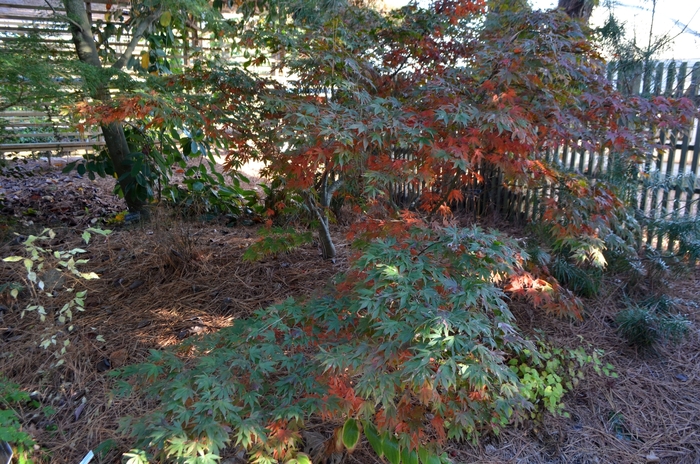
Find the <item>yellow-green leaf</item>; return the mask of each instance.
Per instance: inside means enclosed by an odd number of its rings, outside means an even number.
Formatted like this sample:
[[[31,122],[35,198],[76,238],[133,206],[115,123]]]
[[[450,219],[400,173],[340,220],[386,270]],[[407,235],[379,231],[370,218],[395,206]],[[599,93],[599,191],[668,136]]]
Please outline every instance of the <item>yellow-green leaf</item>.
[[[171,13],[166,11],[162,14],[160,18],[160,22],[161,26],[166,27],[168,27],[171,23],[172,18],[172,14]]]

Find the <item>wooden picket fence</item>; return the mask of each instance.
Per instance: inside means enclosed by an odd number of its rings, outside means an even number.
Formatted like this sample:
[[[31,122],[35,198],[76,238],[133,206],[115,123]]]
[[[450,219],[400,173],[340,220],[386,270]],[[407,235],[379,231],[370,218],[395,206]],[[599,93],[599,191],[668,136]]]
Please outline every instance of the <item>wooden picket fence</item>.
[[[669,147],[661,153],[648,153],[645,161],[639,165],[639,178],[636,195],[639,214],[653,220],[664,219],[694,221],[698,219],[698,204],[700,200],[700,183],[698,179],[700,159],[700,125],[697,118],[685,134],[662,132],[658,134],[660,142]],[[488,166],[481,166],[474,174],[469,184],[462,186],[463,200],[450,206],[455,210],[468,211],[476,216],[496,210],[504,217],[518,223],[536,222],[541,219],[545,211],[545,199],[557,198],[557,185],[542,185],[534,188],[507,182],[500,171]],[[615,71],[611,65],[608,77],[617,85],[618,90],[627,94],[685,96],[695,101],[700,107],[700,62],[694,64],[669,62],[665,63],[652,63],[646,69],[636,68]],[[591,178],[612,178],[616,165],[614,153],[607,150],[601,153],[592,153],[575,146],[563,146],[544,154],[547,162],[555,163],[562,169],[582,174]],[[395,184],[391,188],[392,199],[396,204],[405,207],[415,206],[424,186]],[[672,249],[674,245],[673,238],[655,235],[644,231],[640,240],[658,249]],[[408,159],[411,155],[402,151],[393,155],[397,159]]]

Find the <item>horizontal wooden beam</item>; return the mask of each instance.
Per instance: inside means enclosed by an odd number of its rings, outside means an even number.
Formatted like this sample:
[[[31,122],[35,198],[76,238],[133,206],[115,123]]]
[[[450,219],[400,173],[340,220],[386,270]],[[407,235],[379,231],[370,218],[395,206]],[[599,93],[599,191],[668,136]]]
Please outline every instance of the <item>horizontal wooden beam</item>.
[[[19,121],[7,121],[4,127],[9,130],[19,130],[23,128],[51,127],[62,128],[67,128],[71,127],[67,124],[53,123],[45,122],[47,123],[30,123]]]
[[[63,4],[58,4],[51,7],[45,3],[37,5],[21,4],[12,3],[0,2],[0,8],[11,9],[23,11],[33,11],[37,10],[48,11],[65,11]],[[104,3],[96,2],[91,2],[89,3],[101,5],[101,9],[91,11],[96,12],[114,11],[114,6],[118,6],[120,5],[115,5],[109,10],[106,9],[106,5]],[[129,8],[128,2],[121,5],[124,8]]]
[[[28,117],[46,117],[48,116],[46,112],[34,111],[9,111],[0,113],[0,118]]]
[[[101,132],[87,132],[82,134],[78,132],[62,132],[58,131],[57,133],[47,132],[23,133],[15,133],[7,136],[15,139],[20,138],[50,138],[61,137],[81,138],[101,136]],[[23,143],[22,141],[17,143]]]
[[[71,150],[92,148],[94,146],[103,146],[106,144],[102,141],[97,141],[93,142],[55,142],[33,143],[5,144],[0,144],[0,152],[30,152],[34,151],[61,150],[71,149]]]
[[[42,11],[59,11],[66,11],[62,6],[58,6],[53,9],[48,6],[42,5],[40,6],[22,5],[0,2],[0,8],[13,10],[20,11],[33,11],[37,10]]]
[[[21,25],[10,25],[6,24],[4,25],[0,23],[0,32],[12,32],[16,34],[43,33],[69,34],[68,29],[60,29],[45,27],[17,27]],[[3,37],[2,40],[7,40],[13,37]]]
[[[26,15],[12,14],[0,13],[0,19],[26,21],[36,22],[38,21],[42,22],[61,23],[66,22],[64,19],[56,18],[51,15],[41,16],[35,15]]]

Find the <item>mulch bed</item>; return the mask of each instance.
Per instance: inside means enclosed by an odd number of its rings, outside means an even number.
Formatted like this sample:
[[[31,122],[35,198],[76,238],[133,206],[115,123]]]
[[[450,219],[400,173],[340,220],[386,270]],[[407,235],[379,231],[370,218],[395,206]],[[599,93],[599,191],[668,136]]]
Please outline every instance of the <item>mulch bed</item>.
[[[322,261],[315,245],[257,263],[242,262],[241,255],[257,236],[255,227],[230,228],[218,223],[186,222],[167,209],[157,209],[151,223],[117,227],[109,237],[95,236],[87,247],[80,240],[81,231],[123,209],[121,202],[112,195],[109,183],[96,183],[42,167],[33,177],[9,181],[0,177],[0,193],[6,196],[2,219],[26,235],[48,224],[57,232],[52,249],[86,248],[89,261],[82,270],[97,272],[101,279],[84,282],[88,292],[85,312],[77,315],[64,365],[55,369],[52,353],[37,346],[40,336],[37,314],[30,313],[20,318],[20,306],[7,297],[0,302],[7,310],[0,314],[0,364],[3,374],[24,387],[43,406],[51,406],[55,412],[48,416],[33,408],[21,410],[24,427],[42,447],[42,461],[54,463],[78,463],[89,450],[111,438],[117,447],[101,462],[120,462],[120,454],[128,450],[130,442],[116,432],[119,417],[142,414],[152,406],[136,398],[114,398],[110,369],[145,360],[149,349],[160,349],[218,329],[290,296],[301,297],[322,290],[332,276],[346,268],[347,245],[340,230],[336,235],[340,257],[335,263]],[[591,375],[564,398],[571,418],[546,415],[542,423],[529,423],[507,429],[497,437],[485,437],[476,445],[449,443],[445,449],[457,463],[645,463],[657,456],[662,463],[700,463],[700,313],[698,309],[700,274],[694,273],[672,283],[668,294],[681,300],[685,312],[694,323],[690,338],[679,347],[663,346],[654,357],[636,352],[617,336],[612,321],[621,307],[621,286],[614,281],[607,282],[606,291],[588,303],[584,322],[559,321],[516,302],[512,305],[522,330],[543,329],[549,339],[561,346],[576,347],[583,341],[606,352],[604,360],[616,366],[618,380]],[[0,283],[21,279],[24,273],[21,264],[0,263]],[[7,233],[0,246],[2,257],[22,253],[20,242]],[[360,463],[381,462],[362,445],[345,462]]]
[[[95,236],[89,246],[82,245],[78,234],[71,229],[58,230],[52,249],[83,247],[89,251],[83,256],[90,260],[83,270],[97,272],[101,279],[85,282],[88,293],[85,312],[77,315],[64,365],[54,369],[52,352],[38,347],[37,314],[29,313],[21,320],[18,305],[1,317],[0,349],[3,353],[3,373],[30,391],[37,391],[42,405],[55,407],[56,413],[49,418],[30,419],[27,428],[51,454],[47,462],[78,462],[87,451],[110,437],[122,443],[115,433],[119,417],[144,410],[144,405],[113,398],[110,392],[114,382],[107,376],[109,369],[145,360],[149,350],[173,345],[189,337],[208,333],[229,325],[235,319],[249,316],[253,311],[280,302],[290,296],[303,296],[319,288],[346,264],[342,258],[333,263],[321,261],[318,250],[311,247],[258,263],[243,263],[241,255],[256,236],[254,228],[221,228],[192,223],[172,222],[172,218],[156,217],[151,224],[118,231],[106,238]],[[3,263],[0,273],[2,281],[22,278],[24,267]],[[22,253],[19,245],[6,245],[0,249],[4,256]]]

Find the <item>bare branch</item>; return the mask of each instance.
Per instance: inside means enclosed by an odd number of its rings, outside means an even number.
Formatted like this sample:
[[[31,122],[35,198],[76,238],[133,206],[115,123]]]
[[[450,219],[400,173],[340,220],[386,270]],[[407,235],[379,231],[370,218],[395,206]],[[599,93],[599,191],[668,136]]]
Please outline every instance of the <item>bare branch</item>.
[[[693,20],[700,10],[700,8],[699,7],[688,21],[687,23],[682,22],[678,20],[674,21],[676,26],[680,27],[683,26],[681,29],[671,40],[674,40],[688,30],[691,34],[698,35],[698,33],[697,32],[692,30],[692,29],[689,30],[689,25]]]
[[[24,97],[26,86],[22,86],[20,89],[19,95],[17,97],[14,101],[9,101],[0,104],[0,111],[4,111],[7,109],[17,105],[21,103]]]

